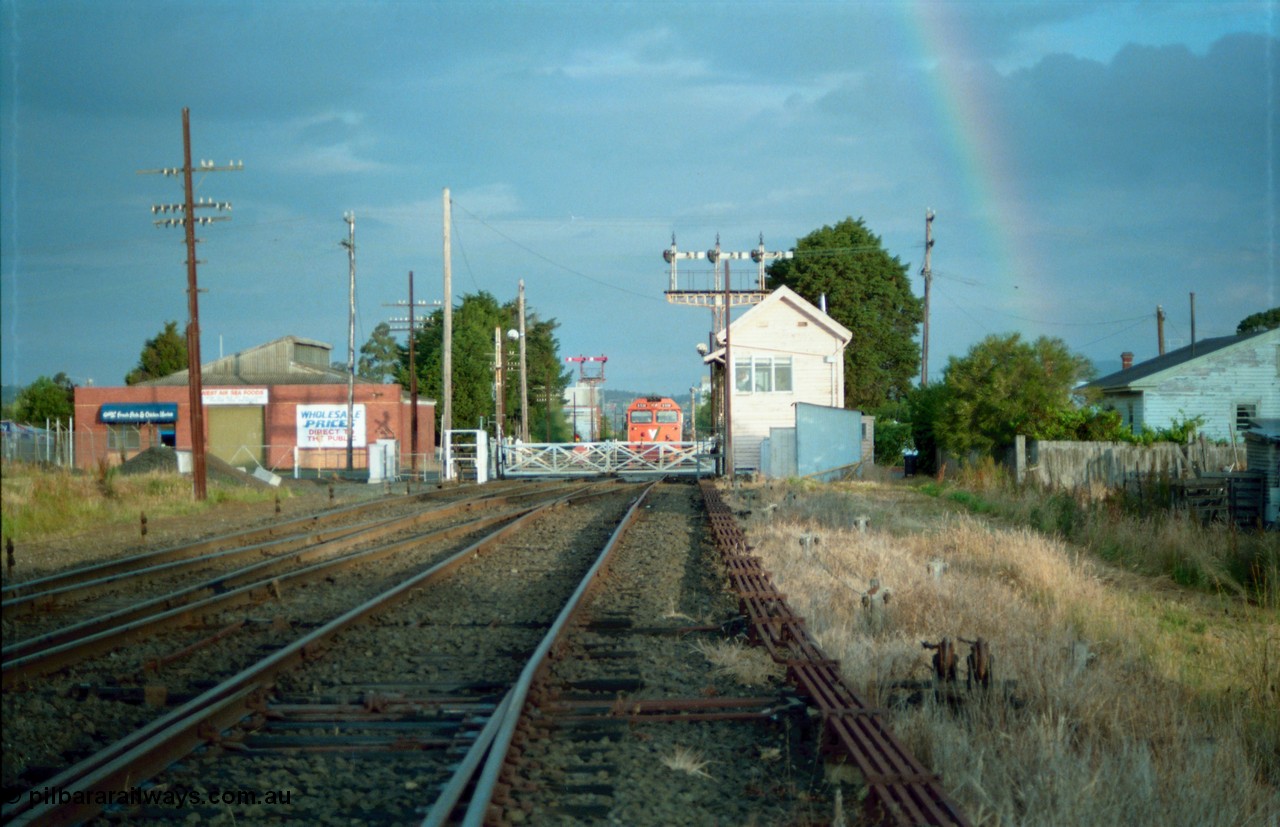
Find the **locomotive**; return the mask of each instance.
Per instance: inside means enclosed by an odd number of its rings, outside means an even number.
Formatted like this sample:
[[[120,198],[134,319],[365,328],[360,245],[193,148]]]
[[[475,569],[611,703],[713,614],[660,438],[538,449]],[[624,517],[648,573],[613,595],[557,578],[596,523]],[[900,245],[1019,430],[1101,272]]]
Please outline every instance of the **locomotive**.
[[[636,399],[628,407],[626,416],[627,426],[627,442],[634,443],[677,442],[682,441],[683,429],[683,412],[678,403],[668,397],[649,396]]]

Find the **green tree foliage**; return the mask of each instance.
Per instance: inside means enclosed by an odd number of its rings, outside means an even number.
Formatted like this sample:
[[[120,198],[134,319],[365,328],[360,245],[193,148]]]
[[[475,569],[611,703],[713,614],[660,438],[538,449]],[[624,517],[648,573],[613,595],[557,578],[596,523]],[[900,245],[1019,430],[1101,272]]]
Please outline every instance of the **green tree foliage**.
[[[975,451],[990,455],[1011,445],[1018,433],[1036,438],[1052,431],[1064,412],[1074,407],[1072,392],[1077,383],[1092,376],[1092,365],[1085,357],[1071,353],[1061,339],[1042,337],[1031,343],[1024,342],[1018,333],[989,336],[974,346],[965,357],[950,357],[944,373],[941,407],[934,425],[934,435],[944,447],[960,454]]]
[[[918,452],[918,469],[923,473],[931,473],[937,471],[937,457],[941,446],[935,433],[935,426],[941,416],[946,399],[946,388],[943,384],[935,383],[911,391],[906,400],[912,441]]]
[[[876,463],[880,465],[901,465],[903,452],[913,447],[909,405],[906,400],[888,403],[868,412],[875,417],[874,428]]]
[[[66,375],[60,372],[52,378],[45,376],[38,377],[33,383],[21,389],[18,394],[13,406],[13,416],[16,421],[43,427],[48,420],[66,420],[74,417],[74,385]]]
[[[888,401],[904,399],[919,368],[920,350],[915,338],[923,315],[922,303],[911,291],[906,265],[883,249],[880,238],[870,232],[862,219],[847,218],[833,226],[826,226],[797,241],[794,259],[779,259],[770,265],[767,272],[773,285],[786,285],[817,306],[825,294],[828,314],[850,330],[854,336],[845,353],[845,407],[870,410]]]
[[[453,427],[462,428],[490,427],[494,416],[494,329],[519,329],[515,301],[500,305],[490,293],[483,292],[465,295],[453,314],[452,372],[453,376]],[[544,441],[549,431],[552,441],[566,441],[569,429],[562,416],[563,393],[571,374],[561,371],[555,320],[540,320],[535,313],[526,312],[526,340],[530,440]],[[430,323],[419,329],[415,339],[415,359],[420,393],[441,400],[443,392],[443,310],[433,311]],[[503,432],[511,434],[518,430],[520,408],[518,343],[501,336],[501,343],[506,352],[508,371],[504,391],[507,420]],[[408,386],[407,348],[401,348],[397,380]]]
[[[395,381],[402,359],[407,367],[407,352],[402,354],[401,349],[392,335],[390,325],[383,321],[375,327],[369,340],[361,346],[357,364],[357,374],[361,379],[381,383],[386,383]],[[415,317],[415,326],[418,321]]]
[[[1268,310],[1252,314],[1243,319],[1238,325],[1237,334],[1253,333],[1280,327],[1280,306]]]
[[[188,352],[185,336],[178,332],[176,321],[168,321],[161,332],[145,342],[137,365],[125,376],[125,383],[130,386],[146,381],[163,377],[188,368]]]

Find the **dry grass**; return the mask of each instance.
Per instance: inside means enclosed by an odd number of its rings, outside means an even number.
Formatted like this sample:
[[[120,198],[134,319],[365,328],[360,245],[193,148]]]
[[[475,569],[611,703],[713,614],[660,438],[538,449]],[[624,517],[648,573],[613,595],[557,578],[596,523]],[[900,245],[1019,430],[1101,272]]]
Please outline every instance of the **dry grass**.
[[[108,525],[137,522],[144,512],[150,519],[199,513],[212,505],[230,501],[259,502],[272,500],[277,491],[212,483],[208,487],[208,500],[202,504],[193,500],[190,478],[177,473],[155,472],[133,475],[122,475],[112,470],[93,474],[74,473],[63,470],[45,470],[32,466],[7,463],[3,469],[4,482],[0,490],[0,518],[3,537],[27,542],[55,537],[76,535]]]
[[[847,679],[875,704],[890,704],[906,695],[895,683],[929,677],[929,658],[920,641],[983,637],[992,643],[996,686],[990,694],[970,698],[957,712],[927,701],[895,713],[891,726],[920,759],[937,771],[976,824],[1276,825],[1280,821],[1280,617],[1275,606],[1256,607],[1228,592],[1211,595],[1111,567],[1081,549],[1033,530],[1002,527],[900,486],[853,484],[742,487],[726,495],[730,503],[753,512],[746,520],[751,543],[828,655],[840,660]],[[892,590],[893,601],[873,617],[859,599],[873,577]],[[857,516],[869,516],[869,531],[856,530]],[[817,534],[818,542],[800,543],[803,534]]]
[[[702,754],[694,749],[676,745],[671,755],[661,757],[661,762],[670,769],[692,775],[712,779],[711,775],[704,770],[710,762],[702,758]]]
[[[779,681],[785,675],[781,666],[773,662],[767,653],[738,641],[724,641],[712,642],[696,640],[691,647],[713,665],[714,674],[727,676],[745,686],[762,686]]]

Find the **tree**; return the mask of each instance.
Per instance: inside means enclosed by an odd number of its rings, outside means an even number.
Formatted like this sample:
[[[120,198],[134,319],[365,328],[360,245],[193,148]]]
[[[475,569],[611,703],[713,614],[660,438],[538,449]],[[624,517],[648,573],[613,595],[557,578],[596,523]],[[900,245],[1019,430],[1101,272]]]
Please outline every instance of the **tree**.
[[[923,315],[922,302],[911,292],[906,266],[883,249],[880,239],[869,231],[862,219],[847,218],[834,226],[826,226],[797,241],[794,259],[778,259],[768,267],[768,276],[773,285],[786,285],[817,306],[825,295],[828,315],[852,331],[853,338],[845,353],[845,407],[867,410],[905,397],[919,369],[920,350],[915,338]]]
[[[1264,330],[1274,329],[1280,326],[1280,306],[1269,310],[1252,314],[1241,320],[1237,328],[1237,334],[1255,333]]]
[[[125,383],[130,386],[146,381],[163,377],[188,368],[188,352],[185,337],[178,332],[176,321],[168,321],[161,332],[145,342],[138,364],[125,376]]]
[[[1018,333],[988,336],[976,345],[963,358],[951,357],[944,372],[942,395],[933,433],[943,447],[959,453],[974,451],[992,454],[1013,444],[1016,434],[1038,437],[1055,429],[1064,411],[1073,407],[1072,394],[1077,383],[1091,377],[1094,368],[1085,357],[1071,353],[1059,338],[1040,337],[1033,343],[1024,342]]]
[[[407,366],[407,353],[401,355],[401,350],[391,333],[390,324],[383,322],[376,326],[369,340],[361,346],[357,366],[358,377],[366,380],[382,383],[394,381],[403,358]]]
[[[48,420],[62,420],[74,418],[74,385],[65,374],[60,372],[52,378],[45,376],[38,377],[33,383],[21,389],[18,394],[13,407],[13,414],[16,421],[43,427]]]
[[[453,422],[455,428],[487,428],[494,418],[494,329],[518,329],[516,302],[500,305],[490,293],[483,292],[465,295],[453,315]],[[529,386],[529,423],[531,439],[543,440],[549,431],[552,441],[565,441],[569,434],[561,413],[563,394],[571,376],[562,370],[555,336],[556,320],[541,320],[531,311],[526,311],[526,351]],[[440,399],[443,392],[443,310],[434,310],[430,322],[416,332],[415,357],[420,393]],[[499,341],[506,350],[508,370],[504,384],[505,434],[515,433],[519,420],[518,342],[510,342],[504,334]],[[408,383],[407,349],[401,348],[397,378],[403,385]]]

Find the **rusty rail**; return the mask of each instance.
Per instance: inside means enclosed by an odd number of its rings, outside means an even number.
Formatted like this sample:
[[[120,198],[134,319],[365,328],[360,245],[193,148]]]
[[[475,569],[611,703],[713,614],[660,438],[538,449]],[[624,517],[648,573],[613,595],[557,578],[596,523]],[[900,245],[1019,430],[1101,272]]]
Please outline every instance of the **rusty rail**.
[[[826,747],[854,765],[862,773],[869,791],[862,808],[867,823],[886,825],[969,825],[969,821],[942,788],[939,777],[920,764],[889,730],[879,708],[871,707],[843,680],[837,662],[827,657],[809,634],[803,619],[792,611],[757,557],[752,555],[744,533],[712,481],[699,482],[714,538],[728,573],[731,588],[738,596],[742,613],[749,619],[752,640],[765,647],[775,661],[786,666],[788,678],[822,715]]]
[[[162,716],[48,780],[47,785],[68,793],[57,800],[34,805],[27,797],[0,806],[0,822],[7,824],[68,824],[86,821],[101,810],[106,791],[145,781],[201,744],[219,740],[221,732],[243,718],[265,712],[265,694],[274,676],[307,658],[321,656],[331,638],[342,630],[408,597],[413,591],[441,579],[552,508],[565,502],[565,497],[529,510],[471,545],[351,609]]]

